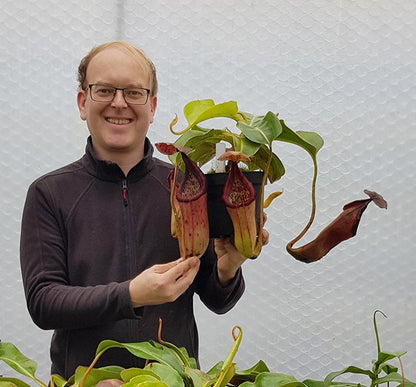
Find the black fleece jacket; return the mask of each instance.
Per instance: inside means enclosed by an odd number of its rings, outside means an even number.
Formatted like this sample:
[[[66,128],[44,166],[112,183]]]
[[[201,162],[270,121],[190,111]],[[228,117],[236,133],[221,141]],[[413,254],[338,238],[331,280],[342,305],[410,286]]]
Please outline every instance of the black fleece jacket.
[[[171,165],[153,157],[153,147],[146,138],[144,159],[131,170],[127,177],[116,164],[96,159],[89,137],[85,154],[80,160],[39,178],[29,187],[22,220],[20,260],[28,309],[33,320],[41,329],[54,329],[51,345],[52,372],[67,378],[72,375],[77,365],[90,365],[100,340],[110,339],[122,342],[138,342],[157,339],[158,318],[163,320],[162,338],[186,349],[190,355],[198,359],[198,334],[193,311],[193,296],[196,292],[204,304],[215,313],[225,313],[233,307],[244,291],[244,281],[240,270],[233,281],[224,288],[217,278],[216,258],[211,245],[201,260],[200,270],[194,282],[186,292],[174,302],[158,306],[148,306],[135,309],[131,306],[128,289],[129,281],[142,271],[155,264],[168,262],[179,258],[178,242],[170,235],[170,201],[167,180]],[[112,349],[105,353],[97,365],[143,366],[143,361],[134,358],[126,350]]]

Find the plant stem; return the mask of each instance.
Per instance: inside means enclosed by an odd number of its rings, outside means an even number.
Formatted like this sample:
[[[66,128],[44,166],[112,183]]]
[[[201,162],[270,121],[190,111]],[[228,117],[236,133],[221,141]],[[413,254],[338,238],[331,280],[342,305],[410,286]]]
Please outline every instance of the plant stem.
[[[376,320],[376,315],[377,313],[381,313],[386,319],[388,317],[380,310],[376,310],[373,315],[373,321],[376,338],[377,346],[377,352],[379,353],[381,352],[381,348],[380,343],[378,331]]]
[[[402,379],[402,387],[405,387],[406,383],[405,381],[404,370],[403,364],[400,357],[398,357],[399,364],[400,364]]]
[[[83,387],[87,376],[93,368],[98,361],[101,356],[105,351],[104,349],[103,351],[97,354],[93,361],[87,369],[84,374],[80,382],[79,386],[82,387]]]
[[[377,357],[379,357],[379,353],[381,352],[381,347],[380,342],[377,325],[376,318],[377,313],[381,313],[386,319],[388,317],[380,310],[376,310],[373,315],[373,321],[376,339],[377,347]],[[372,380],[371,387],[372,387],[379,385],[375,383],[377,379],[377,375],[378,375],[380,371],[378,366],[376,367],[377,362],[374,363],[373,372],[376,378]]]
[[[291,246],[292,246],[298,242],[306,233],[312,224],[314,220],[316,212],[316,184],[318,173],[318,168],[316,159],[312,156],[314,168],[314,172],[312,181],[311,196],[311,207],[312,205],[310,217],[308,222],[304,228],[297,237],[296,237],[290,242]]]
[[[263,218],[264,204],[264,192],[265,186],[267,182],[268,176],[269,171],[273,155],[272,146],[270,142],[269,147],[269,156],[267,162],[266,167],[263,171],[263,175],[261,184],[260,195],[260,199],[258,202],[258,221],[259,227],[258,225],[257,242],[255,248],[255,256],[259,255],[261,251],[263,243],[263,238],[262,231],[264,224]]]
[[[188,360],[184,355],[176,346],[171,343],[164,341],[161,336],[162,330],[162,320],[163,319],[159,318],[158,335],[158,342],[163,345],[173,350],[173,351],[177,357],[182,363],[184,367],[190,367],[189,361]]]

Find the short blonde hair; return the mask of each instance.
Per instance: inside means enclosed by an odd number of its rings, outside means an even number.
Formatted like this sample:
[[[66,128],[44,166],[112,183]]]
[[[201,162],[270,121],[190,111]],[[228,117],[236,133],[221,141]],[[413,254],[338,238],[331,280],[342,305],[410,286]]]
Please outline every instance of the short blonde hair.
[[[125,41],[112,41],[100,45],[93,48],[81,61],[78,68],[78,86],[80,90],[84,90],[88,87],[86,77],[88,65],[95,56],[102,51],[107,48],[114,47],[122,50],[126,52],[139,62],[144,62],[149,71],[150,76],[151,80],[151,90],[150,94],[153,96],[157,95],[158,88],[158,84],[155,67],[153,63],[146,55],[143,50],[137,47],[132,44]]]

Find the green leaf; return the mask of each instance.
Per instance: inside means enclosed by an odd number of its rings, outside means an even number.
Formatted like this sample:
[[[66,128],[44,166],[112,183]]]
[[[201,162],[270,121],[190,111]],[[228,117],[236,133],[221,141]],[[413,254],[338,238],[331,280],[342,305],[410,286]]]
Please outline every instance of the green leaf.
[[[277,139],[277,140],[291,143],[299,146],[306,150],[314,159],[317,153],[322,147],[324,142],[321,136],[314,132],[299,131],[295,132],[288,127],[286,125],[283,120],[280,120],[282,127],[282,131],[281,135]]]
[[[312,146],[315,150],[315,152],[318,152],[322,147],[324,143],[322,137],[318,134],[314,132],[306,131],[296,131],[295,133],[305,141],[309,144],[313,145]]]
[[[129,351],[133,355],[142,359],[155,360],[161,363],[170,365],[171,366],[178,370],[182,370],[182,365],[181,363],[171,349],[163,346],[153,341],[147,341],[139,343],[120,343],[116,341],[110,340],[103,340],[98,346],[96,353],[97,355],[102,352],[109,350],[111,348],[123,348]]]
[[[61,376],[57,374],[53,374],[52,376],[51,374],[51,379],[55,387],[63,387],[70,384],[69,381],[66,380]]]
[[[192,160],[200,167],[201,167],[206,164],[214,158],[216,153],[215,144],[206,143],[199,146],[187,156],[191,157],[189,158]]]
[[[395,358],[399,358],[405,354],[406,354],[406,351],[400,351],[398,352],[379,352],[377,361],[374,362],[374,366],[378,371],[386,362]]]
[[[278,387],[305,387],[305,384],[296,380],[293,376],[279,373],[263,372],[265,373],[260,373],[257,377],[254,382],[245,382],[240,385],[240,387],[271,387],[269,386]]]
[[[244,370],[237,368],[236,371],[236,375],[243,376],[257,374],[270,371],[268,367],[264,361],[263,360],[259,360],[255,365],[249,368]]]
[[[251,157],[251,162],[247,163],[248,167],[250,170],[259,168],[264,171],[267,166],[267,162],[269,155],[269,149],[263,144],[259,149],[257,153]],[[268,175],[268,179],[270,183],[272,183],[280,179],[285,173],[285,169],[283,164],[276,154],[273,152],[271,163],[269,167]]]
[[[33,380],[41,386],[45,386],[45,384],[39,381],[35,376],[36,371],[37,367],[37,363],[30,359],[20,352],[18,348],[11,343],[4,342],[0,342],[0,359],[10,366],[14,370],[19,373]]]
[[[154,385],[160,386],[159,385],[164,387],[164,386],[168,387],[169,386],[162,382],[156,377],[151,375],[145,374],[141,374],[143,375],[138,375],[134,377],[126,383],[122,385],[124,386],[122,387],[134,387],[143,385],[144,386],[148,384],[146,383],[152,382],[152,383],[156,382],[159,383]]]
[[[386,363],[387,364],[384,364],[380,367],[382,371],[383,371],[387,374],[393,373],[398,371],[398,367],[394,366],[390,364]]]
[[[130,387],[170,387],[164,383],[160,381],[143,381],[141,382],[134,382],[133,384],[127,383],[129,384],[124,384],[123,387],[129,386]]]
[[[193,386],[203,386],[207,384],[210,380],[211,378],[204,373],[198,369],[190,368],[186,368],[185,370],[185,374],[192,380]],[[172,384],[172,386],[177,386],[176,384]]]
[[[127,350],[135,356],[144,359],[157,361],[163,364],[169,365],[182,375],[184,371],[184,364],[182,360],[175,350],[166,346],[153,341],[149,341],[137,343],[120,343],[116,341],[108,340],[104,340],[99,345],[96,352],[98,354],[103,352],[111,348],[123,348]],[[186,351],[182,351],[182,356],[187,356]]]
[[[238,114],[238,107],[236,101],[230,101],[222,103],[216,105],[212,99],[207,99],[203,100],[198,100],[192,101],[186,104],[184,108],[184,115],[188,122],[188,128],[191,128],[197,124],[206,120],[213,118],[219,117],[223,117],[235,119],[238,119],[237,112]]]
[[[73,376],[72,374],[68,380],[67,379],[67,384],[64,385],[65,387],[70,386],[72,387],[75,383],[75,374],[73,374]]]
[[[318,381],[310,379],[308,379],[303,381],[304,384],[308,387],[327,387],[327,385],[323,382],[325,381]],[[333,382],[329,385],[331,386],[344,387],[361,387],[363,386],[359,383],[343,382]]]
[[[303,383],[296,380],[296,378],[291,375],[287,375],[279,373],[274,373],[269,372],[265,373],[261,373],[256,379],[256,382],[259,381],[264,384],[259,385],[270,386],[271,384],[275,387],[304,387]]]
[[[276,115],[272,112],[268,112],[265,116],[256,116],[246,113],[244,113],[247,119],[246,121],[237,122],[237,126],[246,137],[250,140],[256,143],[270,145],[282,132],[282,127],[280,122]]]
[[[325,387],[325,383],[323,381],[319,381],[311,379],[307,379],[302,382],[308,387]]]
[[[188,131],[183,134],[176,140],[174,144],[176,145],[193,148],[197,147],[200,144],[206,142],[211,142],[216,143],[215,137],[216,137],[215,129],[206,129],[196,126],[196,127]]]
[[[14,378],[0,377],[0,387],[29,387],[31,386],[22,381],[18,379]]]
[[[264,208],[268,208],[274,199],[275,199],[281,195],[283,193],[280,191],[275,191],[268,195],[268,196],[264,201]]]
[[[202,166],[214,158],[216,150],[216,144],[221,141],[228,142],[232,146],[235,141],[236,135],[226,130],[210,129],[205,129],[198,127],[192,128],[194,129],[189,130],[182,135],[175,141],[175,145],[191,148],[191,152],[187,155],[200,166]],[[177,163],[177,155],[173,155],[169,157],[172,163],[176,165]]]
[[[110,379],[121,379],[120,373],[123,369],[122,367],[110,366],[109,367],[93,368],[88,374],[84,382],[84,387],[91,387],[96,385],[100,381]],[[75,384],[79,385],[84,375],[88,368],[83,366],[78,366],[75,371]]]
[[[349,373],[359,374],[363,374],[368,376],[372,379],[376,378],[375,377],[374,373],[372,371],[353,366],[350,366],[340,371],[333,372],[329,374],[325,377],[324,382],[326,386],[329,386],[335,378],[341,375]]]
[[[232,136],[233,142],[233,150],[242,152],[243,153],[251,158],[256,154],[261,147],[264,147],[264,145],[257,143],[254,142],[244,137],[237,135],[233,134],[233,138]]]
[[[219,362],[215,364],[215,365],[211,367],[209,371],[207,371],[207,375],[208,375],[212,378],[214,378],[220,372],[224,362],[222,361]]]
[[[216,144],[222,141],[228,143],[233,150],[240,151],[250,157],[251,157],[257,153],[261,145],[253,142],[230,131],[217,129],[204,129],[197,126],[196,127],[186,132],[175,141],[175,145],[190,148],[191,152],[187,155],[201,167],[214,158],[216,154]],[[177,164],[177,155],[173,155],[169,157],[173,164]]]
[[[241,383],[247,381],[253,382],[260,373],[269,372],[269,370],[267,366],[264,362],[265,361],[259,360],[255,365],[248,369],[244,370],[236,368],[236,371],[234,376],[232,380],[235,384],[236,382]]]
[[[144,369],[157,375],[161,381],[170,386],[184,387],[184,383],[183,379],[179,373],[171,367],[167,365],[155,362],[147,365]]]
[[[376,385],[386,383],[393,382],[402,383],[403,379],[402,375],[396,372],[392,373],[391,373],[383,377],[379,378],[376,379],[375,383]],[[406,382],[406,387],[408,384],[406,380]]]
[[[141,375],[149,375],[157,378],[157,374],[153,372],[153,371],[149,369],[135,368],[131,368],[125,369],[120,372],[120,376],[123,381],[127,382],[129,381],[134,377]],[[155,364],[160,364],[158,363],[151,363],[152,365]]]

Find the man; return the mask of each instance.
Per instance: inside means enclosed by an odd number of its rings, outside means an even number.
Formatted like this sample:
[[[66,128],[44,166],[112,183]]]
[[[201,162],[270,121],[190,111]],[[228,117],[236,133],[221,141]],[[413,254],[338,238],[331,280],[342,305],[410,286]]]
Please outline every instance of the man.
[[[159,316],[163,322],[163,339],[186,348],[191,356],[198,358],[198,334],[193,312],[193,296],[196,292],[204,304],[215,313],[225,313],[234,306],[245,289],[240,267],[244,259],[227,239],[215,240],[203,257],[179,258],[178,242],[170,234],[170,195],[167,180],[171,165],[153,157],[153,148],[146,136],[157,107],[157,81],[154,66],[141,50],[125,42],[115,41],[94,48],[81,62],[78,71],[79,88],[77,101],[81,119],[86,121],[90,133],[85,154],[80,160],[37,179],[29,188],[22,221],[21,248],[21,266],[28,309],[34,321],[41,329],[54,329],[51,345],[52,372],[68,378],[78,365],[90,365],[100,340],[111,339],[123,342],[138,342],[156,338]],[[105,353],[97,366],[116,365],[127,367],[144,365],[126,351],[114,349]]]

